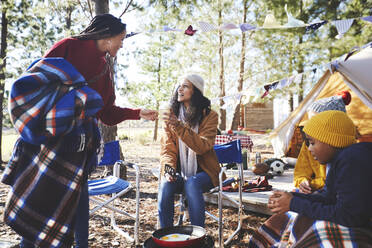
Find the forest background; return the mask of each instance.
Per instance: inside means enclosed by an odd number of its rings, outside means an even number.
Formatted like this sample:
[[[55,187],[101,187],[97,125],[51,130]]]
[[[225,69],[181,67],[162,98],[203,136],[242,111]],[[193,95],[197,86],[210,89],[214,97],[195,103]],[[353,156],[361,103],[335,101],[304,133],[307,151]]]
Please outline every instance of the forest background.
[[[371,40],[372,24],[359,18],[372,15],[372,0],[273,0],[269,1],[251,0],[232,1],[226,0],[171,0],[42,0],[1,0],[0,90],[0,99],[3,103],[0,110],[0,128],[11,127],[7,107],[9,93],[7,85],[11,85],[14,80],[21,75],[32,61],[42,56],[51,45],[64,37],[76,34],[86,26],[94,15],[108,12],[121,17],[128,25],[128,32],[141,32],[125,40],[124,47],[112,62],[115,63],[115,79],[120,105],[158,109],[166,105],[175,86],[186,72],[191,71],[199,73],[206,81],[206,96],[213,100],[213,107],[219,114],[219,130],[237,129],[240,116],[240,104],[255,101],[264,101],[283,98],[288,104],[290,110],[300,102],[326,68],[302,75],[298,81],[280,90],[273,91],[265,98],[260,97],[264,91],[262,86],[292,75],[300,74],[313,68],[320,67],[357,47],[363,46]],[[329,23],[316,30],[307,31],[304,27],[285,29],[259,29],[243,32],[239,29],[205,32],[197,31],[192,37],[180,32],[164,32],[164,26],[184,30],[191,24],[194,29],[198,29],[198,22],[203,21],[218,27],[225,23],[241,24],[246,23],[261,27],[267,15],[272,13],[278,22],[284,24],[289,20],[284,5],[293,17],[306,23],[313,23],[328,19]],[[337,29],[329,21],[356,18],[349,31],[340,39],[336,39]],[[116,138],[117,132],[116,127],[106,127],[101,125],[105,142]],[[226,103],[224,97],[245,91],[250,96]],[[152,134],[153,140],[158,140],[158,122],[154,122]],[[4,160],[0,150],[0,161]],[[137,124],[146,125],[142,121]]]

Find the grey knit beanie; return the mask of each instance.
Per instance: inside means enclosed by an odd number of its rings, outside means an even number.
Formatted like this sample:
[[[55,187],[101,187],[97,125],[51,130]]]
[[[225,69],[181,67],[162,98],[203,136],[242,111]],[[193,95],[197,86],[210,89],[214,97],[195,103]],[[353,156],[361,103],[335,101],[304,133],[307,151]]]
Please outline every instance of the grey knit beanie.
[[[346,112],[345,103],[343,98],[341,95],[338,95],[334,96],[326,98],[322,98],[312,103],[308,109],[308,111],[312,111],[313,112],[318,113],[329,110],[336,110]]]
[[[191,82],[194,86],[200,90],[203,95],[204,87],[204,81],[202,77],[196,74],[190,74],[185,77],[185,79],[186,79]]]

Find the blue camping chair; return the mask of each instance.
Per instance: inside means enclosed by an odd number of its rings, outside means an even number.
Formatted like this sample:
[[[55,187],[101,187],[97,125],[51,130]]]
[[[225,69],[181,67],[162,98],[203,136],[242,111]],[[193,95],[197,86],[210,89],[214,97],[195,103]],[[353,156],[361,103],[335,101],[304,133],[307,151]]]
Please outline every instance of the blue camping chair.
[[[100,179],[88,181],[88,188],[90,199],[96,206],[89,211],[90,217],[97,211],[102,208],[106,208],[111,211],[111,226],[120,234],[126,238],[131,242],[135,242],[137,246],[139,243],[138,231],[139,225],[139,199],[140,195],[139,184],[139,178],[140,174],[138,165],[120,160],[120,146],[119,141],[113,141],[108,143],[104,144],[104,154],[98,166],[103,166],[114,165],[113,171],[113,175]],[[135,169],[136,175],[136,212],[134,216],[118,208],[114,207],[114,202],[133,188],[133,186],[127,181],[120,178],[120,166],[126,166]],[[134,231],[134,239],[129,234],[129,233],[118,227],[115,220],[115,213],[119,213],[129,217],[135,220]],[[100,195],[110,195],[112,197],[103,199],[102,197],[97,197]]]
[[[218,223],[219,228],[218,232],[219,238],[219,247],[223,247],[231,242],[233,237],[241,230],[242,224],[243,205],[242,196],[242,186],[244,182],[243,164],[242,155],[241,144],[239,139],[223,144],[218,145],[214,145],[214,149],[218,158],[219,162],[222,166],[221,171],[219,175],[218,200],[218,206],[219,210]],[[223,227],[222,215],[223,199],[225,199],[229,201],[238,208],[238,226],[232,235],[231,234],[224,243],[223,239],[223,235],[222,231]],[[239,182],[239,191],[238,189],[239,202],[233,199],[224,193],[223,193],[222,188],[224,185],[222,178],[227,168],[225,165],[232,163],[236,163],[238,167],[238,177],[235,181]],[[231,179],[227,179],[226,181],[231,181]]]
[[[242,185],[244,181],[242,153],[240,140],[238,139],[227,143],[216,145],[214,145],[214,149],[218,158],[218,160],[221,166],[221,171],[219,175],[219,186],[212,189],[208,192],[203,194],[204,196],[218,192],[218,209],[219,216],[217,217],[205,210],[205,214],[213,219],[218,222],[219,230],[218,229],[219,241],[219,247],[223,247],[231,242],[233,237],[241,230],[242,224],[243,203],[242,198]],[[223,199],[230,201],[234,205],[238,208],[238,226],[232,235],[229,236],[227,240],[223,243],[223,233],[222,235],[223,224],[222,215]],[[226,184],[234,181],[239,183],[239,202],[231,198],[227,194],[223,193],[222,188]],[[222,179],[223,175],[226,171],[227,165],[232,163],[236,163],[238,167],[238,178],[236,179],[231,178],[224,181]],[[186,222],[185,213],[186,209],[185,204],[185,197],[180,193],[180,202],[175,206],[179,206],[181,214],[180,214],[177,225],[182,225],[185,220]]]

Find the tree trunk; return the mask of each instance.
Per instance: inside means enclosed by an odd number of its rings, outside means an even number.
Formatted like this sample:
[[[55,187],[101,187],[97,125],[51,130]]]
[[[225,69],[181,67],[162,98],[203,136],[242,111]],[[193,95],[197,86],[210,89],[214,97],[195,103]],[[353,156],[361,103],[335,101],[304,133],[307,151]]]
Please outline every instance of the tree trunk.
[[[8,26],[7,11],[7,7],[3,6],[2,10],[1,25],[2,29],[1,30],[1,41],[0,56],[1,60],[0,65],[0,104],[1,102],[0,109],[0,131],[1,129],[0,136],[0,163],[2,163],[3,162],[2,157],[2,138],[3,116],[3,104],[4,94],[5,78],[6,60],[7,38]]]
[[[109,0],[94,0],[95,4],[95,11],[96,15],[102,14],[109,13]]]
[[[159,57],[158,66],[157,79],[158,85],[157,83],[158,88],[158,92],[160,92],[161,88],[161,77],[160,73],[162,64],[161,55],[161,48],[159,48]],[[157,140],[158,132],[158,130],[159,120],[155,120],[154,134],[153,139],[155,141]],[[157,98],[156,103],[156,108],[159,112],[159,101]],[[162,39],[162,38],[160,35],[160,43]]]
[[[223,35],[221,30],[218,31],[219,37],[219,47],[220,67],[220,74],[219,78],[220,84],[220,96],[219,94],[220,100],[220,118],[219,129],[222,130],[226,130],[226,110],[221,107],[225,104],[223,98],[225,96],[225,92],[224,71],[224,60],[223,53],[224,49],[223,44]],[[222,23],[222,10],[221,6],[219,6],[219,17],[218,21],[219,23],[219,27]],[[219,4],[220,5],[220,1]]]
[[[245,58],[246,38],[246,33],[242,31],[241,48],[241,53],[240,68],[239,73],[238,86],[237,88],[238,92],[241,92],[243,88],[244,79],[245,65]],[[230,130],[237,130],[237,129],[240,124],[240,113],[241,109],[240,107],[241,103],[241,99],[235,108],[234,114]],[[247,15],[248,4],[248,0],[244,0],[243,5],[244,5],[243,14],[243,23],[246,23]]]
[[[108,126],[104,124],[101,122],[99,122],[99,128],[101,132],[101,136],[104,143],[106,143],[117,139],[117,126]],[[94,0],[95,4],[95,11],[96,15],[100,14],[109,13],[109,1],[107,0]],[[126,167],[121,167],[120,170],[120,174],[122,178],[126,179],[127,174],[126,169]],[[107,61],[112,65],[110,67],[113,71],[115,60],[114,62],[112,58]],[[120,147],[120,155],[121,159],[125,159],[124,158]],[[114,72],[115,71],[110,72],[113,74]],[[111,80],[114,80],[114,76],[113,79]]]

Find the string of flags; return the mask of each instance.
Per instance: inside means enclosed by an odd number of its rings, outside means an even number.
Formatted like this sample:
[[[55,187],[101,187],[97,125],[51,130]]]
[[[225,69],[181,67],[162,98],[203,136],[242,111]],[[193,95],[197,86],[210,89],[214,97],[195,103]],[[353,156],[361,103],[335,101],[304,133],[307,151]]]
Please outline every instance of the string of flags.
[[[295,19],[287,9],[287,5],[284,6],[288,20],[286,24],[282,25],[278,22],[273,14],[268,14],[262,26],[256,26],[249,23],[236,24],[232,23],[225,23],[219,26],[203,21],[198,22],[199,29],[195,29],[192,25],[189,25],[186,30],[177,28],[170,27],[166,25],[159,30],[154,30],[139,32],[132,32],[126,35],[127,38],[143,33],[166,32],[182,32],[188,36],[192,36],[199,31],[205,33],[219,30],[223,31],[239,29],[243,32],[255,30],[289,29],[292,28],[305,28],[306,32],[317,30],[325,24],[330,23],[336,27],[338,34],[335,38],[341,39],[344,35],[349,30],[356,19],[358,19],[372,23],[372,16],[368,16],[341,20],[321,20],[307,24],[301,20]],[[226,109],[227,105],[238,104],[242,99],[242,103],[245,104],[253,100],[254,101],[258,98],[262,88],[256,88],[253,93],[250,89],[222,97],[217,97],[210,100],[214,103],[222,99],[225,103],[221,108]],[[284,78],[263,86],[264,92],[260,98],[266,97],[271,91],[284,88],[290,85],[294,82],[300,81],[305,74],[311,72],[315,74],[318,68],[314,68],[304,72]],[[338,59],[320,67],[326,66],[332,73],[338,66]],[[345,55],[345,61],[353,54],[362,48],[357,47],[354,47],[349,53]],[[372,46],[372,41],[362,47]]]
[[[228,30],[239,29],[243,32],[254,30],[279,29],[300,28],[305,27],[305,31],[314,31],[318,29],[325,24],[330,23],[336,27],[338,34],[336,37],[338,39],[342,38],[347,31],[349,30],[353,23],[355,19],[360,19],[367,22],[372,22],[372,16],[345,19],[343,20],[334,20],[330,21],[326,20],[321,20],[311,23],[307,24],[303,21],[295,18],[292,15],[287,9],[287,5],[285,5],[285,11],[287,15],[288,20],[286,24],[282,25],[278,22],[273,14],[268,14],[265,18],[264,22],[262,26],[256,26],[249,23],[236,24],[232,23],[225,23],[219,26],[209,23],[202,21],[198,22],[198,24],[200,31],[204,33],[219,30],[224,31]],[[199,30],[195,28],[191,25],[189,25],[186,30],[164,26],[159,30],[152,30],[148,31],[149,33],[158,32],[167,32],[171,31],[176,32],[183,32],[185,35],[192,36]],[[131,33],[127,35],[127,38],[137,34],[142,33],[140,32]]]
[[[368,47],[372,47],[372,42],[370,42],[361,47],[353,47],[349,53],[345,54],[333,61],[321,66],[307,70],[301,73],[290,76],[263,86],[264,92],[260,98],[266,97],[271,91],[285,88],[295,82],[299,82],[305,74],[310,73],[316,73],[318,69],[323,68],[327,68],[332,74],[338,69],[339,65],[339,60],[343,58],[343,61],[347,61],[352,55],[361,50]],[[241,103],[245,104],[249,102],[254,99],[258,99],[259,92],[261,91],[259,87],[254,92],[247,90],[242,91],[234,94],[225,96],[223,97],[219,97],[211,99],[211,103],[215,103],[222,99],[226,103],[220,108],[226,108],[227,105],[231,105],[239,103],[242,97],[245,96],[245,101]]]

